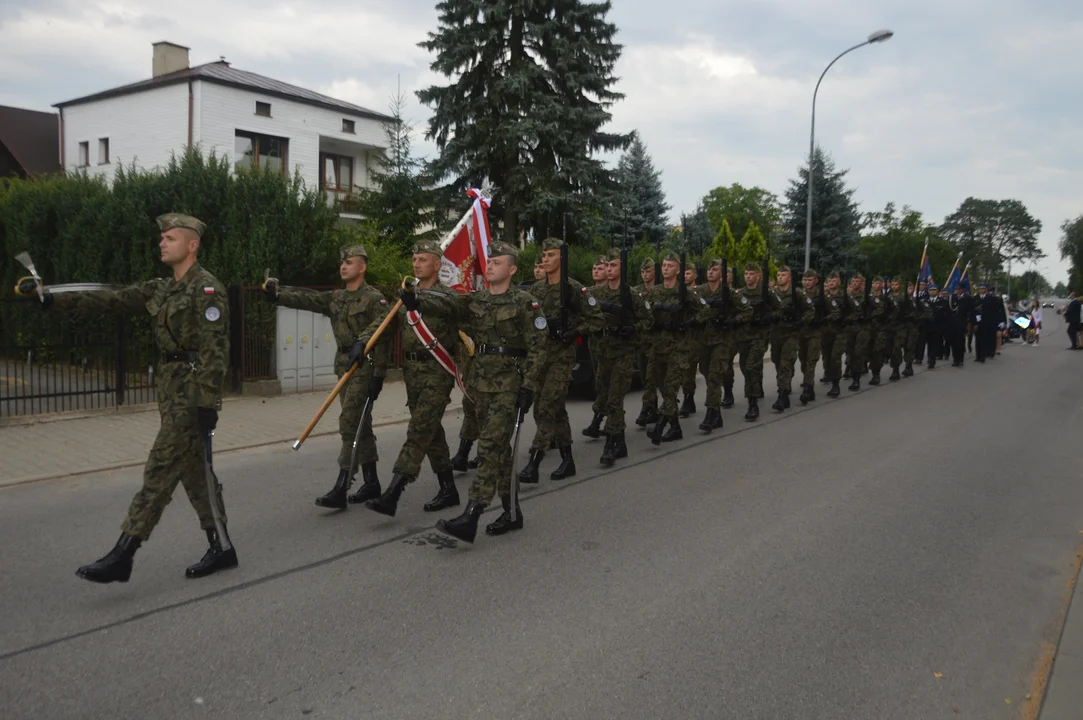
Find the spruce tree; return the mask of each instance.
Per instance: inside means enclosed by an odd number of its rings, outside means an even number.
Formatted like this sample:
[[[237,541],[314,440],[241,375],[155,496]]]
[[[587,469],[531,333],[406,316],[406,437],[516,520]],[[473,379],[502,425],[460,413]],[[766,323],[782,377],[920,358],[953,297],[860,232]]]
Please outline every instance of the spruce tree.
[[[442,155],[434,166],[441,178],[455,173],[474,183],[487,179],[497,188],[492,213],[504,222],[504,237],[515,241],[521,228],[558,233],[565,213],[577,213],[595,189],[608,183],[610,173],[593,153],[624,149],[630,137],[601,130],[611,119],[609,107],[624,96],[611,90],[617,79],[612,72],[622,48],[614,42],[616,27],[605,19],[612,4],[570,0],[444,0],[438,4],[439,26],[420,46],[437,55],[430,68],[450,80],[448,85],[434,85],[417,92],[419,99],[434,110],[425,137],[434,140]]]
[[[854,191],[845,185],[846,170],[838,171],[832,160],[818,147],[813,158],[814,176],[811,251],[811,266],[824,274],[836,269],[851,275],[860,263],[859,248],[862,221],[857,204],[852,199]],[[808,167],[799,169],[799,178],[790,181],[783,210],[783,227],[787,246],[782,255],[786,263],[796,270],[804,268],[808,183]]]
[[[614,224],[616,228],[627,228],[632,235],[638,237],[646,236],[651,243],[658,243],[665,239],[668,228],[666,216],[670,207],[666,202],[661,183],[661,172],[655,169],[653,162],[637,132],[633,131],[630,146],[620,159],[616,173],[616,187],[611,199]]]

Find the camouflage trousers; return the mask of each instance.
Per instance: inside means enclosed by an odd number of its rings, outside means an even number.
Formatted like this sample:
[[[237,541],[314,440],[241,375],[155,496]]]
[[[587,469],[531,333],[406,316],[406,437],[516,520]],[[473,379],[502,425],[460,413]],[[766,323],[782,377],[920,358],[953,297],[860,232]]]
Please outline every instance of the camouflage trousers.
[[[704,352],[704,361],[708,369],[706,375],[707,381],[705,407],[721,410],[722,394],[722,388],[725,387],[732,390],[734,380],[733,365],[733,358],[736,353],[736,345],[731,334],[727,333],[716,343],[705,345]]]
[[[688,363],[682,383],[683,394],[691,396],[695,394],[697,371],[705,377],[709,374],[709,361],[707,356],[705,343],[697,339],[689,339],[687,345]]]
[[[432,359],[421,362],[406,360],[403,369],[410,418],[408,423],[405,442],[393,467],[393,472],[408,476],[413,480],[417,478],[424,458],[428,456],[431,468],[435,474],[451,470],[450,454],[442,422],[444,412],[450,401],[451,390],[456,380]]]
[[[536,425],[536,431],[530,447],[532,451],[549,449],[551,443],[555,443],[558,447],[567,447],[572,445],[570,422],[566,409],[566,400],[574,362],[574,347],[552,347],[553,343],[549,344],[539,361],[538,386],[533,415]],[[483,411],[480,406],[477,408],[479,425],[487,421],[481,417]]]
[[[821,331],[821,348],[826,377],[829,381],[836,382],[842,379],[842,362],[845,349],[846,339],[845,330],[834,326],[828,326]]]
[[[736,344],[740,359],[740,366],[745,382],[745,398],[750,399],[757,399],[765,397],[762,385],[764,357],[767,351],[768,333],[766,328],[755,328],[749,327],[744,329],[738,337]]]
[[[676,419],[678,415],[677,395],[685,376],[689,359],[682,338],[678,335],[666,332],[658,336],[654,344],[653,363],[653,377],[655,386],[660,389],[662,398],[660,414],[671,419]]]
[[[624,432],[626,427],[624,400],[631,386],[634,367],[635,347],[631,342],[616,340],[607,346],[598,364],[595,386],[596,397],[593,408],[594,412],[605,417],[604,433],[608,434]]]
[[[373,375],[371,369],[363,362],[339,396],[341,407],[339,422],[339,429],[342,442],[338,462],[340,469],[349,469],[351,476],[356,473],[359,465],[378,461],[377,445],[373,431],[371,411],[362,416]],[[350,461],[353,454],[353,444],[359,425],[363,421],[355,460],[351,468]]]
[[[846,367],[860,377],[867,371],[870,352],[870,333],[868,325],[856,325],[847,328],[846,352],[847,356]]]
[[[469,490],[469,498],[485,506],[489,505],[498,493],[501,497],[510,496],[510,479],[512,466],[511,443],[516,417],[516,389],[497,392],[486,392],[468,388],[475,402],[479,424],[478,453],[479,464],[476,476]]]
[[[643,407],[651,410],[658,411],[658,388],[654,366],[654,338],[647,334],[639,345],[638,349],[640,360],[640,373],[643,380],[644,390],[642,401]]]
[[[204,463],[204,441],[199,431],[194,412],[186,409],[167,409],[160,407],[161,425],[144,469],[143,485],[133,498],[121,526],[122,532],[147,541],[171,499],[178,483],[182,484],[204,530],[214,530],[215,526]],[[221,485],[216,483],[216,499],[223,523],[226,522]]]
[[[879,374],[884,364],[884,357],[885,351],[889,349],[891,345],[891,333],[888,327],[874,323],[870,332],[870,345],[869,366],[874,374]]]
[[[915,324],[908,322],[895,324],[893,331],[893,335],[890,364],[893,369],[899,369],[901,362],[912,363],[917,339],[917,329]]]
[[[816,368],[821,356],[821,330],[807,328],[800,331],[798,343],[798,356],[800,360],[802,375],[802,386],[815,387],[815,378]]]
[[[799,350],[799,336],[796,328],[791,325],[781,325],[776,327],[771,331],[770,344],[771,359],[776,371],[777,389],[791,392],[796,363]]]
[[[459,432],[460,439],[474,441],[478,439],[479,435],[475,405],[471,397],[464,396],[462,403],[463,417]],[[463,376],[468,389],[470,384],[470,376],[473,364],[473,358],[466,353],[464,348],[458,355],[457,364]]]

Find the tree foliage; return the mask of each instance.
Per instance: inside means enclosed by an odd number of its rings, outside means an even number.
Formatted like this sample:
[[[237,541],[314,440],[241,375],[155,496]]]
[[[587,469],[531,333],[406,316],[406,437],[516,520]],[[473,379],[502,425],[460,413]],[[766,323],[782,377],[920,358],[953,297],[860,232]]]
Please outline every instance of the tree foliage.
[[[935,281],[943,286],[958,256],[958,250],[950,243],[938,236],[936,228],[925,221],[921,213],[906,205],[899,212],[894,203],[888,203],[884,210],[866,213],[865,227],[868,232],[860,241],[859,250],[860,257],[858,270],[866,273],[917,278],[926,239],[929,243],[928,254]],[[967,259],[964,255],[961,264],[965,266]]]
[[[782,217],[782,210],[777,195],[757,186],[746,188],[736,182],[728,187],[717,187],[712,190],[702,199],[701,204],[706,215],[709,231],[715,235],[726,220],[736,237],[743,237],[751,224],[755,223],[766,236],[773,237],[780,228]]]
[[[503,220],[505,238],[515,242],[521,229],[560,227],[562,215],[590,201],[594,192],[610,183],[609,172],[594,153],[624,149],[631,137],[601,130],[611,120],[610,106],[624,96],[611,89],[618,79],[612,73],[623,47],[614,42],[616,27],[606,19],[612,3],[575,0],[488,0],[444,0],[437,5],[439,26],[419,46],[437,55],[430,68],[451,81],[445,85],[434,85],[417,92],[419,99],[434,110],[425,137],[434,140],[441,153],[433,167],[439,178],[455,174],[477,184],[486,178],[498,189],[492,209],[494,218]]]
[[[1068,296],[1068,289],[1064,282],[1058,282],[1053,289],[1053,293],[1056,297],[1061,298]]]
[[[1070,264],[1069,277],[1067,287],[1068,292],[1083,293],[1083,214],[1072,220],[1067,220],[1061,225],[1062,236],[1058,246],[1060,252],[1061,260],[1067,260]]]
[[[940,235],[952,243],[976,264],[996,270],[1000,269],[1010,260],[1016,261],[1038,259],[1045,256],[1036,243],[1043,224],[1031,215],[1023,203],[1017,200],[990,200],[967,197],[955,212],[946,217],[940,228]]]
[[[638,133],[633,131],[631,143],[619,162],[615,176],[615,186],[608,197],[610,234],[619,237],[627,235],[636,238],[646,238],[650,242],[659,244],[666,238],[668,227],[666,218],[670,207],[666,202],[661,180],[661,172],[655,169],[652,159]]]
[[[705,208],[702,201],[691,214],[681,213],[680,224],[684,241],[688,247],[699,253],[704,253],[712,244],[713,238],[718,234],[711,231]]]
[[[862,221],[857,204],[853,200],[854,190],[846,186],[845,180],[848,170],[838,170],[828,155],[817,147],[813,157],[813,175],[814,181],[811,247],[811,265],[823,274],[836,269],[848,274],[860,268],[859,244]],[[780,254],[791,268],[804,268],[808,184],[809,172],[808,166],[799,169],[799,178],[790,181],[782,211],[783,238],[780,243]]]

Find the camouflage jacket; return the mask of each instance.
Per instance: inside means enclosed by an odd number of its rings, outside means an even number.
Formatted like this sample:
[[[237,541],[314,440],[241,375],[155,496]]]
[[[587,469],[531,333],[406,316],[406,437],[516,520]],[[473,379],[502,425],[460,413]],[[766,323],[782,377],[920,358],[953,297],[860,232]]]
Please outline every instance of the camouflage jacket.
[[[710,307],[699,294],[694,286],[686,287],[686,296],[683,306],[679,303],[680,288],[678,284],[669,289],[659,282],[645,293],[644,308],[653,314],[650,323],[654,330],[661,331],[663,337],[667,339],[677,337],[684,341],[689,335],[689,322],[707,322],[710,318]]]
[[[912,320],[913,303],[912,299],[908,298],[905,293],[900,291],[899,293],[892,293],[889,297],[893,309],[892,314],[896,324],[900,324],[908,322]]]
[[[336,373],[341,374],[346,370],[346,358],[351,347],[374,322],[381,323],[388,311],[387,300],[380,292],[364,282],[358,289],[353,291],[342,289],[320,292],[304,290],[280,291],[277,302],[280,306],[307,311],[328,316],[331,321],[333,334],[338,347],[335,363]],[[391,346],[391,335],[385,331],[369,355],[374,377],[385,377],[389,363]],[[362,362],[359,371],[366,367]]]
[[[825,325],[834,327],[838,327],[842,325],[843,315],[845,303],[841,290],[837,290],[833,293],[824,289],[823,296],[825,311],[821,318]]]
[[[765,301],[762,286],[758,285],[754,288],[743,287],[735,291],[734,303],[750,307],[751,314],[748,323],[742,323],[741,333],[753,335],[765,333],[771,322],[772,313],[778,308],[778,297],[768,290]]]
[[[605,322],[595,297],[591,294],[591,290],[575,280],[569,278],[570,291],[568,294],[571,306],[567,310],[569,329],[574,329],[584,336],[601,331]],[[538,302],[550,333],[558,333],[560,329],[560,283],[550,283],[544,278],[532,284],[529,292]],[[572,346],[547,333],[545,349],[551,352],[565,350],[573,353]]]
[[[846,299],[848,312],[846,318],[847,324],[854,325],[866,323],[865,311],[866,305],[863,293],[858,295],[848,295]]]
[[[875,325],[883,325],[889,322],[891,317],[892,304],[888,296],[878,293],[871,293],[869,299],[870,317]]]
[[[432,309],[429,313],[421,313],[426,326],[454,359],[459,341],[457,333],[458,329],[458,321],[456,316],[460,293],[438,281],[430,288],[417,290],[418,295],[429,298]],[[401,345],[406,362],[410,364],[412,355],[424,355],[426,361],[417,365],[415,369],[421,372],[430,371],[439,374],[445,374],[447,370],[431,359],[430,352],[423,344],[407,321],[407,309],[401,305],[396,315],[397,331],[401,336]],[[379,326],[383,319],[382,313],[361,333],[358,339],[367,343]]]
[[[777,303],[773,316],[779,326],[780,331],[796,332],[799,323],[801,319],[801,300],[796,284],[791,281],[791,287],[784,291],[777,288],[773,289],[770,294],[774,296]]]
[[[531,390],[537,390],[539,358],[547,331],[547,320],[539,313],[539,305],[529,293],[513,286],[501,294],[493,294],[488,288],[470,294],[458,295],[454,298],[455,318],[464,332],[471,337],[475,345],[475,353],[470,370],[469,387],[484,392],[517,392],[520,385]],[[430,317],[447,310],[444,299],[430,293],[421,293],[419,297],[421,313]],[[492,354],[485,351],[486,347],[511,349],[515,354]]]
[[[156,318],[154,330],[157,344],[163,356],[158,366],[157,386],[159,403],[188,408],[220,406],[222,389],[229,365],[230,345],[229,330],[230,310],[225,288],[218,280],[197,263],[192,266],[180,280],[158,279],[132,285],[122,289],[63,293],[54,295],[55,307],[86,314],[109,312],[120,314],[148,313]],[[194,359],[169,359],[172,353],[191,353]]]
[[[650,329],[651,319],[642,300],[633,288],[629,288],[630,301],[626,307],[621,308],[621,295],[620,288],[611,288],[606,286],[593,292],[603,319],[603,329],[593,337],[604,337],[604,345],[611,342],[616,346],[634,349],[634,343],[639,339],[635,336],[643,333]],[[635,334],[627,340],[622,340],[619,335],[621,326],[631,326],[635,328]]]

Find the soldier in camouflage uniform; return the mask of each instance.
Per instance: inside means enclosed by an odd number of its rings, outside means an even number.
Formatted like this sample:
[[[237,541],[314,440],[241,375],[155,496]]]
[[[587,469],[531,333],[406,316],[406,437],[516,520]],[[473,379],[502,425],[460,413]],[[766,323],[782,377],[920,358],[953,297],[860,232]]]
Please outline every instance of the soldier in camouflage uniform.
[[[689,359],[687,352],[688,322],[693,321],[705,321],[709,314],[709,308],[693,287],[686,287],[684,303],[680,302],[680,260],[677,254],[670,252],[665,255],[662,265],[662,282],[646,293],[646,308],[651,311],[654,331],[654,363],[655,383],[661,390],[662,398],[661,417],[648,434],[654,445],[684,438],[678,419],[677,393],[684,379]]]
[[[904,349],[904,358],[906,365],[902,373],[903,378],[913,376],[913,362],[916,355],[919,332],[919,325],[922,318],[923,312],[914,287],[914,283],[910,282],[907,286],[907,293],[911,310],[906,322],[906,333]]]
[[[683,419],[695,414],[697,410],[694,399],[696,388],[696,382],[697,370],[706,378],[709,368],[705,355],[705,346],[702,338],[703,326],[699,320],[691,320],[688,324],[687,354],[689,358],[685,375],[682,385],[684,398],[679,411],[679,417]],[[694,263],[687,262],[685,272],[685,284],[691,288],[696,288],[698,279],[698,269]]]
[[[639,333],[638,349],[640,375],[644,388],[641,411],[635,422],[637,426],[642,427],[656,423],[658,419],[658,389],[654,378],[653,355],[654,333],[650,332]],[[641,299],[645,299],[647,293],[656,286],[655,267],[655,261],[653,257],[649,257],[643,260],[640,269],[642,284],[633,286],[632,290],[635,295]]]
[[[593,434],[588,434],[584,429],[584,435],[595,438],[600,437],[600,424],[602,419],[599,415],[598,391],[597,387],[600,359],[604,352],[605,338],[600,332],[591,335],[585,340],[588,344],[596,399],[594,405],[594,413],[595,417],[588,429],[594,428]],[[605,254],[596,258],[592,271],[592,278],[594,282],[591,292],[595,299],[599,301],[598,294],[608,287],[607,269],[609,260]]]
[[[706,410],[704,420],[699,426],[700,431],[709,432],[723,427],[722,411],[722,387],[727,378],[731,389],[733,380],[732,361],[736,346],[733,329],[737,324],[751,320],[751,306],[737,304],[745,312],[739,317],[734,307],[732,291],[729,283],[724,285],[722,281],[722,258],[712,258],[708,265],[706,283],[697,287],[696,290],[709,308],[704,320],[705,326],[701,336],[704,347],[704,360],[708,369],[706,375]],[[731,278],[733,274],[727,269],[727,275]]]
[[[907,344],[907,338],[910,330],[909,326],[912,309],[912,303],[904,291],[904,282],[900,276],[896,276],[891,283],[892,292],[890,299],[892,306],[892,315],[894,320],[890,326],[891,347],[890,352],[890,362],[892,369],[892,373],[888,380],[897,381],[901,376],[899,370],[901,363],[905,358],[909,358],[907,363],[912,362],[912,355],[908,355]]]
[[[465,396],[462,400],[462,407],[463,417],[460,427],[459,435],[460,441],[457,453],[451,460],[453,471],[464,472],[477,466],[477,459],[469,460],[470,451],[478,437],[478,428],[476,416],[476,409],[471,399]],[[456,343],[457,351],[456,361],[464,379],[469,378],[473,363],[473,357],[469,354],[465,343]]]
[[[471,544],[475,539],[480,515],[498,493],[505,511],[485,529],[487,534],[500,535],[523,527],[523,517],[516,498],[514,522],[510,514],[512,503],[510,487],[512,465],[511,442],[517,415],[529,412],[539,379],[542,344],[547,332],[547,320],[540,314],[538,302],[528,293],[512,286],[518,252],[512,245],[499,241],[489,244],[486,271],[489,288],[459,297],[456,320],[476,344],[475,363],[467,390],[476,403],[480,427],[478,473],[470,488],[468,503],[460,517],[436,522],[437,529]],[[430,294],[418,295],[421,313],[431,315],[442,310]]]
[[[789,395],[792,389],[792,382],[799,349],[799,327],[801,304],[795,288],[792,284],[792,273],[788,266],[780,266],[776,272],[776,288],[772,291],[778,304],[778,309],[775,314],[775,323],[770,332],[770,349],[772,362],[776,369],[776,380],[778,391],[778,398],[771,408],[780,413],[790,407]]]
[[[596,399],[593,407],[594,417],[590,426],[582,431],[588,437],[598,438],[603,432],[600,427],[601,419],[605,419],[604,433],[607,437],[600,461],[601,466],[611,467],[617,459],[627,457],[624,399],[631,385],[636,347],[637,324],[641,330],[648,320],[643,303],[629,289],[627,306],[622,304],[621,289],[621,267],[620,250],[613,248],[607,254],[607,286],[594,291],[605,323],[601,331],[591,338],[593,348],[597,340],[599,362],[595,378]]]
[[[268,299],[278,305],[324,315],[330,318],[338,350],[335,360],[335,373],[340,378],[356,363],[358,367],[340,395],[341,410],[339,421],[341,444],[338,462],[340,470],[333,488],[315,501],[317,506],[342,510],[350,503],[361,503],[379,496],[381,491],[377,473],[378,454],[370,412],[363,412],[367,401],[375,402],[382,388],[390,357],[390,334],[384,333],[364,362],[365,343],[357,339],[373,322],[382,320],[388,312],[387,301],[380,292],[365,282],[367,266],[367,251],[362,245],[345,246],[340,252],[340,276],[345,284],[345,288],[324,292],[301,290],[279,291],[279,280],[269,277],[262,286]],[[356,493],[346,497],[354,478],[359,463],[364,481]],[[352,465],[353,445],[359,424],[362,424],[357,455]]]
[[[735,404],[733,389],[735,380],[734,363],[738,356],[737,337],[737,324],[729,323],[727,331],[724,335],[721,360],[722,374],[722,393],[721,409],[731,409]],[[731,309],[736,311],[743,307],[736,293],[733,280],[733,268],[727,268],[726,275],[726,284],[731,302]]]
[[[807,269],[802,278],[802,288],[799,292],[800,316],[800,328],[798,336],[798,356],[800,360],[802,375],[802,392],[799,399],[802,405],[815,400],[814,384],[816,367],[821,355],[822,324],[820,318],[821,311],[824,301],[819,283],[819,274],[814,268]]]
[[[518,477],[521,483],[535,483],[539,482],[539,466],[551,441],[555,441],[561,455],[561,464],[550,475],[551,479],[558,480],[573,476],[576,472],[571,446],[572,440],[565,404],[575,358],[575,342],[577,338],[599,331],[604,322],[596,300],[587,288],[573,278],[568,278],[568,299],[571,307],[567,308],[568,327],[561,328],[560,260],[562,240],[547,237],[542,244],[542,261],[547,277],[534,283],[529,292],[538,300],[547,324],[547,336],[540,351],[538,373],[539,381],[537,405],[535,411],[536,431],[530,450],[530,459]]]
[[[850,282],[847,300],[849,304],[846,322],[846,341],[847,361],[850,371],[851,383],[848,388],[852,392],[860,389],[860,378],[867,372],[870,336],[865,297],[865,278],[859,273],[855,273]]]
[[[404,358],[403,375],[410,415],[404,444],[393,468],[393,477],[387,489],[380,497],[366,502],[366,507],[381,514],[395,516],[400,497],[407,485],[417,480],[423,459],[427,456],[440,486],[436,496],[423,506],[425,511],[431,512],[459,505],[459,496],[455,486],[449,451],[442,423],[443,414],[449,402],[455,378],[436,358],[437,351],[452,359],[448,346],[454,348],[458,339],[455,321],[459,293],[439,280],[442,252],[439,242],[432,240],[418,241],[413,248],[413,271],[418,283],[400,291],[403,304],[398,311],[397,326]],[[419,310],[419,295],[425,295],[438,310],[420,317],[418,328],[422,324],[443,349],[431,351],[415,331],[407,312]],[[376,331],[382,319],[376,319],[357,339],[365,344]]]
[[[736,292],[736,304],[752,306],[753,312],[751,321],[740,326],[736,337],[741,369],[745,380],[745,396],[748,402],[748,409],[745,416],[746,421],[754,421],[759,417],[758,400],[764,396],[762,381],[764,357],[766,353],[772,315],[778,308],[778,298],[768,290],[766,294],[761,284],[763,280],[761,267],[751,262],[746,264],[744,276],[745,286]]]
[[[159,217],[161,261],[173,269],[173,277],[135,284],[119,290],[52,292],[44,288],[44,306],[89,315],[109,313],[134,315],[148,313],[156,318],[155,335],[161,355],[155,378],[161,425],[144,469],[143,485],[134,497],[121,526],[122,532],[113,550],[95,562],[78,568],[77,576],[97,583],[128,582],[132,571],[134,554],[143,542],[148,540],[179,482],[183,485],[209,541],[209,549],[200,561],[186,569],[187,578],[201,577],[238,565],[235,548],[223,549],[215,524],[216,513],[225,527],[226,522],[221,485],[204,468],[205,441],[216,427],[222,390],[229,363],[229,306],[224,285],[198,264],[197,255],[205,225],[197,219],[188,215],[169,214]],[[21,295],[37,294],[37,284],[31,277],[20,281],[15,291]]]
[[[884,362],[884,352],[890,345],[891,302],[883,292],[883,278],[877,277],[873,280],[869,299],[870,331],[870,350],[869,363],[872,375],[869,384],[875,386],[880,384],[881,380],[880,375]]]
[[[839,385],[842,373],[842,365],[846,339],[844,323],[845,299],[840,288],[840,274],[833,270],[827,277],[824,294],[825,311],[822,316],[823,326],[821,337],[821,346],[827,380],[832,384],[827,397],[837,398],[841,393]]]

